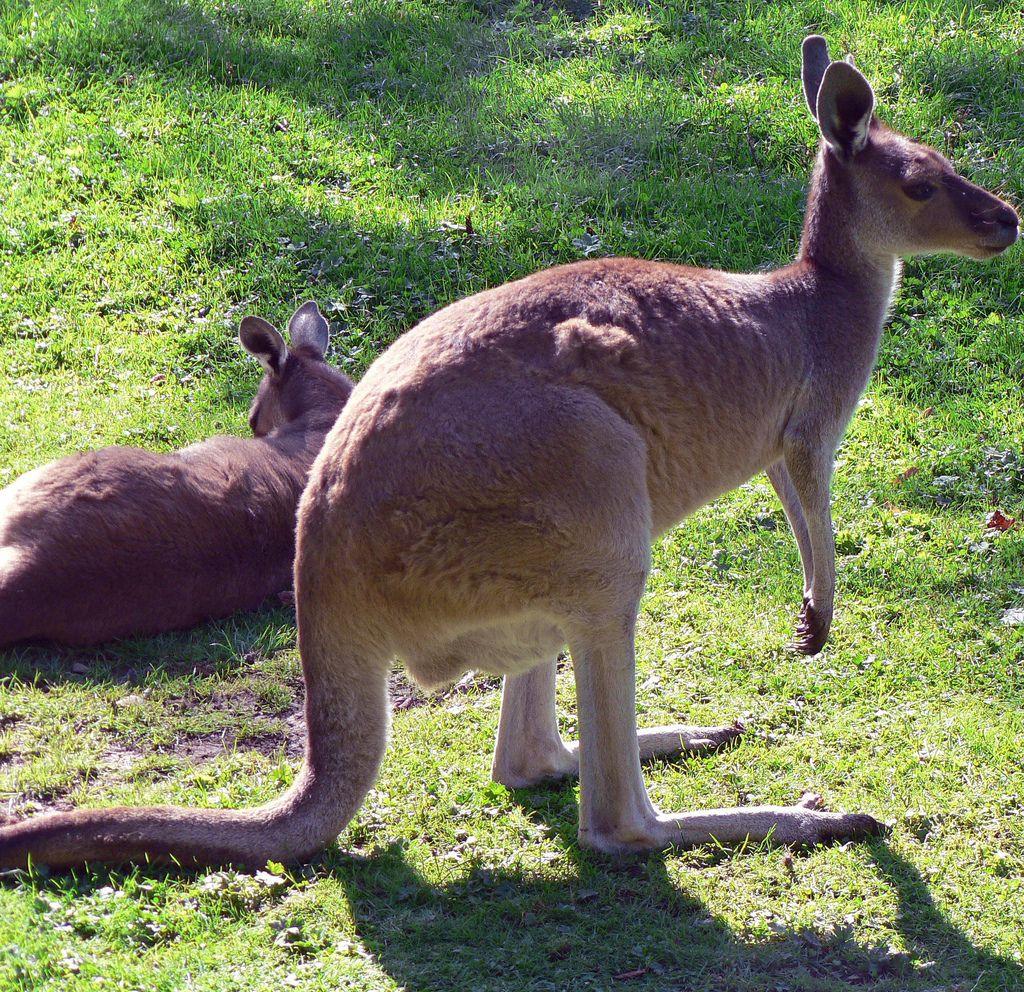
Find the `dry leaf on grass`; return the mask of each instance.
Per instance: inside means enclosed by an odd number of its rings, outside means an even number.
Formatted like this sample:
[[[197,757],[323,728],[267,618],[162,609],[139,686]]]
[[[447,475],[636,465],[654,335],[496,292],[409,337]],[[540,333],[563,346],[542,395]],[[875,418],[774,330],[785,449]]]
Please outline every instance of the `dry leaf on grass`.
[[[996,509],[986,518],[985,525],[986,530],[1001,532],[1009,531],[1016,523],[1015,519],[1004,514],[1000,509]]]

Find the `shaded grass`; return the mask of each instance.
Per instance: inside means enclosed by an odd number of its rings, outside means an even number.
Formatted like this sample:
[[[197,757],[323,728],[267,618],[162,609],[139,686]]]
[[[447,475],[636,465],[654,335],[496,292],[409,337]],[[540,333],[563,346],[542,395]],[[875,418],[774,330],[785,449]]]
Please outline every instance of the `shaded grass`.
[[[335,852],[283,881],[143,869],[15,879],[0,889],[0,987],[16,989],[461,989],[1017,989],[1023,987],[1021,628],[1001,624],[1003,612],[1024,602],[1021,529],[986,537],[983,522],[995,504],[1014,517],[1024,511],[1022,279],[1018,251],[987,266],[940,258],[912,262],[868,393],[841,452],[836,497],[841,602],[831,647],[811,661],[784,650],[799,597],[799,564],[781,512],[763,478],[719,501],[659,541],[639,630],[640,721],[748,719],[748,739],[732,752],[647,770],[654,800],[667,809],[793,799],[810,787],[837,807],[869,809],[895,824],[887,843],[786,856],[770,849],[704,850],[613,864],[576,848],[574,786],[510,793],[486,781],[499,699],[484,687],[399,714],[380,782]],[[315,295],[333,321],[332,359],[357,376],[389,341],[439,305],[481,288],[581,254],[634,254],[744,270],[781,263],[793,253],[815,136],[798,91],[798,40],[812,29],[859,57],[890,123],[950,152],[973,179],[1023,199],[1021,7],[1007,3],[410,3],[11,0],[0,14],[0,483],[58,454],[112,442],[172,448],[217,431],[240,432],[258,373],[232,341],[238,316],[253,309],[283,320],[295,301]],[[90,653],[33,649],[5,655],[0,691],[0,793],[22,811],[54,805],[173,801],[236,806],[273,797],[291,780],[300,683],[291,613],[282,609]],[[576,733],[569,670],[558,682],[565,733]]]

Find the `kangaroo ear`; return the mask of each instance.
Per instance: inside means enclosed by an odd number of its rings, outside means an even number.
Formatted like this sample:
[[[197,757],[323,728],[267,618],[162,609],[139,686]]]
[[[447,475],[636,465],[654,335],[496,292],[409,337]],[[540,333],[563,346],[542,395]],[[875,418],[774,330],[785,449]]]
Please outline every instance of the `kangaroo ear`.
[[[329,325],[319,310],[315,301],[308,301],[297,309],[290,320],[288,329],[292,348],[304,347],[314,350],[321,359],[325,355],[329,340]]]
[[[242,319],[239,329],[239,339],[245,350],[255,357],[271,375],[279,375],[287,358],[287,347],[281,333],[271,324],[262,318],[255,316],[247,316]]]
[[[805,98],[812,116],[816,116],[817,101],[820,85],[825,72],[830,64],[830,59],[827,41],[821,35],[812,35],[805,38],[802,44],[802,79]]]
[[[842,156],[848,158],[856,154],[866,146],[875,103],[873,91],[865,77],[848,62],[838,61],[830,64],[822,79],[817,98],[817,117],[822,135],[832,148]]]

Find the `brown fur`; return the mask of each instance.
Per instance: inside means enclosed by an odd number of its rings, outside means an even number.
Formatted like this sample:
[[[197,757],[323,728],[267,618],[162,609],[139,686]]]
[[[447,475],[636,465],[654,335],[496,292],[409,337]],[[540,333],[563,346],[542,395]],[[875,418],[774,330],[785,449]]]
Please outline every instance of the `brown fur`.
[[[387,741],[386,676],[396,655],[422,683],[437,684],[473,667],[506,674],[493,775],[510,787],[580,772],[580,843],[610,852],[743,839],[804,843],[863,836],[880,828],[871,816],[826,812],[814,796],[797,804],[666,814],[654,809],[643,785],[640,758],[717,745],[738,733],[738,727],[635,729],[633,631],[654,537],[699,506],[765,468],[779,492],[801,549],[806,587],[800,648],[817,651],[828,632],[834,593],[834,553],[828,494],[834,450],[872,369],[885,314],[898,280],[900,254],[937,250],[992,255],[1017,239],[1017,214],[996,198],[956,176],[945,159],[885,129],[874,117],[871,88],[850,64],[830,62],[822,38],[805,40],[805,90],[824,137],[811,185],[803,243],[796,263],[766,275],[739,275],[629,259],[593,261],[551,269],[460,301],[419,324],[377,361],[357,388],[319,456],[300,506],[296,582],[300,645],[307,688],[308,751],[296,784],[280,801],[253,811],[117,810],[61,814],[0,829],[0,866],[141,858],[260,863],[306,859],[338,835],[372,785]],[[554,657],[567,642],[573,659],[579,707],[580,744],[563,744],[554,717]],[[935,182],[926,207],[918,197],[923,182]]]
[[[295,510],[312,462],[352,389],[350,380],[326,364],[316,344],[299,344],[282,358],[280,371],[266,371],[250,417],[257,438],[216,437],[176,452],[163,454],[117,446],[69,456],[29,472],[0,493],[0,646],[30,639],[87,645],[132,634],[149,634],[185,627],[238,610],[255,608],[268,596],[291,586],[294,551]]]

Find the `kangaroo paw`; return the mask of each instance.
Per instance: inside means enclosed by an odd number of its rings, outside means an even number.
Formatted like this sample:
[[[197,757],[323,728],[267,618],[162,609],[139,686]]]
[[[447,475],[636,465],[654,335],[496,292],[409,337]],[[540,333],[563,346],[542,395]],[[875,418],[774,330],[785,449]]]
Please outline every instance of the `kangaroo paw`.
[[[821,651],[827,641],[829,629],[829,625],[822,620],[811,603],[806,600],[802,607],[796,630],[796,636],[793,647],[802,654],[810,656],[815,655]]]

